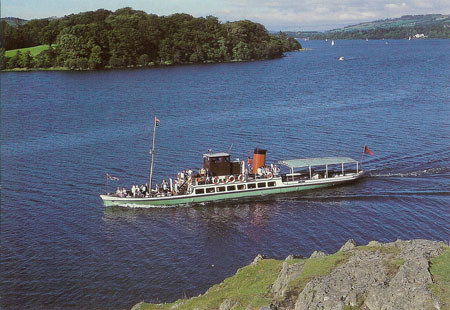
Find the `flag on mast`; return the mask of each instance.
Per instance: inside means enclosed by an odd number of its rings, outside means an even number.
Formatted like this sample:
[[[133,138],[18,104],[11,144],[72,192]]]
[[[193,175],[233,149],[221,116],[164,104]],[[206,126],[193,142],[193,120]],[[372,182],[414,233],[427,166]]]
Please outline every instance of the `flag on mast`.
[[[374,155],[374,152],[371,150],[365,145],[364,150],[363,154],[364,153],[371,155]]]
[[[158,127],[160,123],[160,121],[155,115],[155,123],[156,127]]]
[[[106,173],[106,175],[107,179],[112,180],[120,180],[118,179],[120,178],[116,177],[109,175],[109,173]]]

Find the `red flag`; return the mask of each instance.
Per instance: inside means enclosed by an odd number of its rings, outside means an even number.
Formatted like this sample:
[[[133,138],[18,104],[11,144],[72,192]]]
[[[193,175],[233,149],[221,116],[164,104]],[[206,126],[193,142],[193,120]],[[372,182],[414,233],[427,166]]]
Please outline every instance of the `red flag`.
[[[156,116],[155,118],[155,122],[156,126],[159,126],[160,121]]]
[[[371,155],[375,155],[373,154],[375,153],[366,146],[364,148],[364,153]]]

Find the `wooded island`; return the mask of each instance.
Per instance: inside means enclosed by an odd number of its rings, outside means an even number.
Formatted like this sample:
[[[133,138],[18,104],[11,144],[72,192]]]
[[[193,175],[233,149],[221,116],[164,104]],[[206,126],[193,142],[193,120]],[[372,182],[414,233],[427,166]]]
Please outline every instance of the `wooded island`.
[[[55,19],[36,19],[23,23],[11,24],[2,19],[2,36],[1,65],[2,69],[26,68],[42,68],[59,67],[73,70],[86,69],[118,68],[142,66],[260,60],[282,57],[283,52],[301,49],[300,42],[281,33],[277,35],[270,35],[263,25],[246,20],[222,23],[214,16],[196,18],[187,14],[175,14],[168,16],[159,16],[127,7],[114,12],[103,9],[75,14]],[[10,58],[5,51],[30,47],[45,45],[40,52],[34,55],[29,51],[18,50]]]

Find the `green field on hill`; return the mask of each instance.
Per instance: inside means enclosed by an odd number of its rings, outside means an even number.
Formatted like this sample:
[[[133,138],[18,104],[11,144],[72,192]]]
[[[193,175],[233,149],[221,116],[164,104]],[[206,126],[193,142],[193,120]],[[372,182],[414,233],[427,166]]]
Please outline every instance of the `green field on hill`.
[[[21,53],[25,53],[29,50],[32,56],[36,56],[37,55],[43,51],[48,49],[50,47],[47,45],[40,45],[38,46],[37,46],[26,48],[17,49],[5,51],[5,57],[13,57],[19,50]],[[55,47],[56,45],[57,44],[53,44],[52,47]]]

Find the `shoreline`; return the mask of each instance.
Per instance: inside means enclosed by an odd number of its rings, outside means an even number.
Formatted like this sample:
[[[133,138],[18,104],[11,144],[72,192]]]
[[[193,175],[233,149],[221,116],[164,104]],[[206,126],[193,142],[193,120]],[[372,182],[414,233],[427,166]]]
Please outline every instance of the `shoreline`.
[[[278,58],[264,59],[238,60],[234,60],[218,62],[209,62],[195,63],[191,62],[187,63],[179,63],[175,64],[173,63],[160,63],[158,64],[152,63],[148,65],[139,65],[123,67],[113,68],[109,66],[99,69],[71,69],[66,67],[62,67],[56,66],[57,67],[39,68],[20,68],[6,69],[0,70],[0,72],[23,72],[46,71],[98,71],[113,70],[136,69],[142,69],[171,67],[172,66],[179,66],[202,65],[216,64],[235,63],[253,62],[260,61],[267,61],[269,60],[280,59],[287,56],[284,55]],[[312,50],[307,48],[297,49],[289,52],[294,52],[307,51]]]
[[[237,309],[252,310],[261,310],[346,309],[434,309],[438,310],[450,309],[450,246],[444,242],[417,239],[405,241],[399,240],[388,243],[372,241],[365,245],[357,246],[353,240],[347,241],[336,253],[328,255],[319,251],[314,251],[308,259],[290,255],[284,260],[269,259],[259,254],[250,265],[238,269],[236,274],[209,288],[205,293],[195,297],[180,299],[171,303],[154,304],[141,302],[132,307],[132,310],[201,309],[233,310]]]

